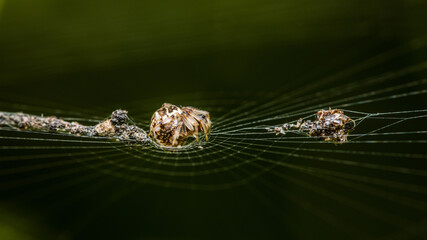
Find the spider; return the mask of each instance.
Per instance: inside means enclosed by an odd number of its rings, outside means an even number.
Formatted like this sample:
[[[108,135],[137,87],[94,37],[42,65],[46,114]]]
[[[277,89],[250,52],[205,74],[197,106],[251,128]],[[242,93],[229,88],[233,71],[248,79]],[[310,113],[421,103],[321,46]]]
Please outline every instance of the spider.
[[[152,116],[149,135],[151,135],[155,142],[160,145],[166,147],[179,147],[184,145],[188,137],[194,136],[198,143],[198,134],[203,131],[205,135],[206,141],[208,141],[208,135],[211,131],[211,122],[209,112],[190,107],[178,107],[168,103],[164,103],[161,108],[156,111]]]

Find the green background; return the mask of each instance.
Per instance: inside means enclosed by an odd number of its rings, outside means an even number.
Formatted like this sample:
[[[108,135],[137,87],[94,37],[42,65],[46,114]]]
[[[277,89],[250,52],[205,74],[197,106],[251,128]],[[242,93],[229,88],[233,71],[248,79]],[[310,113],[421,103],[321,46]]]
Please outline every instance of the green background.
[[[313,86],[317,81],[349,69],[348,73],[338,81],[307,91],[306,95],[386,72],[392,72],[424,61],[427,53],[424,47],[427,21],[425,0],[338,1],[254,0],[181,1],[45,0],[0,0],[0,110],[59,115],[65,109],[64,116],[101,119],[117,108],[127,109],[135,120],[145,127],[154,111],[164,102],[200,107],[211,112],[212,121],[247,101],[270,102],[278,94],[290,93],[295,89]],[[29,179],[29,184],[22,187],[2,190],[0,210],[0,239],[288,239],[360,239],[385,237],[405,227],[425,222],[425,211],[411,211],[376,198],[371,198],[341,186],[301,173],[284,170],[284,174],[307,182],[332,193],[341,193],[351,201],[338,204],[324,196],[320,196],[274,174],[267,174],[244,185],[229,189],[212,191],[170,188],[147,184],[139,184],[109,175],[100,174],[90,180],[78,182],[97,171],[92,169],[31,184],[31,179],[80,166],[78,158],[32,158],[28,156],[66,152],[8,150],[1,153],[2,159],[11,156],[27,156],[24,162],[1,162],[2,171],[33,164],[74,160],[73,164],[1,177],[5,183]],[[375,112],[425,108],[425,97],[417,97],[404,101],[393,102],[389,105],[374,104],[356,110]],[[358,69],[360,63],[396,48],[416,49],[386,61],[377,61],[375,67]],[[254,172],[250,167],[203,178],[191,177],[188,182],[226,182],[230,178]],[[405,220],[379,221],[358,210],[362,203],[398,216]],[[397,176],[355,169],[354,173],[425,185],[425,178]],[[390,81],[387,86],[426,77],[425,70],[416,74]],[[48,191],[52,184],[73,180],[77,184],[57,191]],[[403,152],[426,153],[419,145],[406,145],[395,148]],[[363,150],[387,152],[390,146],[376,145]],[[409,196],[425,206],[426,196],[422,193]],[[407,167],[426,168],[425,163],[415,161],[403,164]],[[221,152],[197,159],[201,161],[218,158]],[[2,145],[24,145],[28,143],[1,141]],[[357,151],[361,146],[351,145],[340,148]],[[282,156],[266,154],[267,159],[282,160]],[[383,158],[384,164],[405,160]],[[335,166],[336,171],[349,171],[343,166]],[[378,157],[365,157],[363,161],[375,161]],[[159,154],[152,159],[162,159],[168,154]],[[260,154],[254,147],[249,153]],[[326,164],[318,166],[325,168],[333,167]],[[40,197],[26,198],[40,193]],[[406,195],[396,190],[395,195]],[[117,161],[112,154],[108,159]],[[337,149],[335,145],[324,149]]]

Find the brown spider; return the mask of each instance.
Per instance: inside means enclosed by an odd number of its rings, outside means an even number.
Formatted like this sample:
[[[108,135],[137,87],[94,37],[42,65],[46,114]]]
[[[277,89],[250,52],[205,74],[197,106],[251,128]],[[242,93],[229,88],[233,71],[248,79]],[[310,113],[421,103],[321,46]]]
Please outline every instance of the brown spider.
[[[190,107],[178,107],[168,103],[164,103],[161,108],[156,111],[152,116],[149,135],[151,135],[155,141],[157,143],[162,146],[169,147],[176,147],[183,146],[189,136],[194,136],[198,142],[198,134],[203,131],[208,142],[208,135],[211,131],[211,122],[209,112]]]

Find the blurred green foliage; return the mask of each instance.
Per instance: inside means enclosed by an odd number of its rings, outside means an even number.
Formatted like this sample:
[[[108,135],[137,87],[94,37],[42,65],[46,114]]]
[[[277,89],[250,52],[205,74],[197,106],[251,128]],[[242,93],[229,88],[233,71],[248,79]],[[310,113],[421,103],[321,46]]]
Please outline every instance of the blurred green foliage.
[[[74,97],[77,93],[84,105],[102,99],[111,103],[144,97],[182,93],[230,90],[239,91],[250,89],[260,91],[270,91],[274,88],[284,88],[309,82],[343,69],[392,47],[398,46],[424,34],[425,12],[425,1],[418,0],[342,1],[253,0],[188,1],[146,1],[80,0],[70,1],[48,0],[7,0],[0,21],[0,85],[5,93],[36,97],[47,97],[51,101],[62,99],[71,105],[76,105]],[[110,99],[113,92],[117,98]]]
[[[315,42],[344,41],[368,36],[385,38],[406,36],[410,37],[417,36],[423,29],[425,11],[421,8],[423,1],[408,0],[354,1],[303,1],[255,0],[245,1],[239,0],[201,1],[105,1],[11,0],[6,2],[0,25],[1,80],[3,84],[13,80],[27,81],[29,77],[75,72],[87,69],[112,68],[129,64],[141,64],[178,58],[199,56],[208,53],[215,53],[239,49],[255,49],[273,45],[290,45]]]

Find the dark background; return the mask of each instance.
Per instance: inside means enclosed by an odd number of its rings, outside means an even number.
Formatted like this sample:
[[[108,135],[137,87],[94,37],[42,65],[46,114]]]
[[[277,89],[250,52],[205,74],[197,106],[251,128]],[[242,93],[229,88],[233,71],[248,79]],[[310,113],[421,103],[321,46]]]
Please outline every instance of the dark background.
[[[315,88],[307,94],[421,63],[426,60],[425,33],[427,8],[424,0],[331,1],[244,1],[236,0],[202,1],[22,0],[0,0],[0,105],[3,111],[23,111],[35,114],[63,114],[67,117],[80,117],[99,120],[116,108],[126,108],[135,119],[145,125],[154,111],[164,102],[186,105],[201,106],[210,111],[213,119],[250,100],[269,102],[278,94],[285,94],[346,70],[351,72],[338,81]],[[301,173],[285,172],[291,176],[308,182],[333,193],[343,193],[351,202],[342,201],[338,204],[296,186],[294,181],[286,181],[272,173],[247,185],[225,190],[207,191],[180,189],[137,183],[105,174],[92,175],[97,171],[91,168],[69,175],[49,178],[44,182],[32,182],[37,176],[67,170],[67,165],[49,169],[10,175],[1,179],[7,183],[29,178],[28,184],[14,188],[4,187],[0,209],[0,239],[201,239],[206,238],[279,239],[384,238],[407,227],[423,225],[425,211],[410,211],[375,198],[371,198]],[[415,97],[408,100],[370,105],[356,110],[376,112],[425,108],[425,97]],[[26,160],[2,165],[3,171],[38,161],[43,164],[54,160],[41,157],[31,159],[31,154],[74,153],[71,151],[10,151],[1,151],[2,157],[27,156]],[[397,220],[381,221],[356,207],[363,203],[398,216]],[[386,52],[401,48],[403,53],[359,70],[359,64]],[[401,178],[392,174],[362,173],[425,186],[425,178]],[[387,82],[385,87],[425,78],[425,70]],[[390,146],[368,146],[352,145],[341,149],[388,152]],[[406,145],[394,149],[408,153],[426,153],[420,145]],[[78,182],[68,188],[49,192],[49,186],[72,179]],[[425,193],[418,193],[410,196],[424,207],[426,198]],[[78,158],[60,157],[54,161],[73,161],[72,166],[79,167]],[[27,145],[25,141],[3,141],[2,145]],[[226,181],[228,172],[208,180]],[[426,167],[420,162],[406,163],[408,167]],[[406,158],[384,159],[384,163],[404,161]],[[16,136],[35,137],[31,135],[2,132]],[[163,159],[165,154],[157,153],[152,159]],[[234,172],[245,175],[250,168]],[[264,156],[279,161],[281,156]],[[91,181],[77,181],[91,175]],[[379,160],[375,156],[362,161]],[[187,181],[199,182],[197,176]],[[352,171],[339,166],[338,170]],[[213,154],[205,159],[219,157]],[[407,193],[392,192],[399,196]],[[37,189],[44,189],[40,196]]]
[[[5,0],[1,14],[0,49],[0,84],[3,91],[13,94],[35,97],[54,102],[60,101],[75,106],[80,103],[99,105],[100,101],[108,104],[174,93],[256,90],[266,92],[306,84],[355,64],[424,35],[425,14],[423,1],[220,1],[209,2],[189,1],[180,2],[170,1],[155,2],[139,1],[68,1],[47,0],[39,1],[18,0],[12,1]]]

